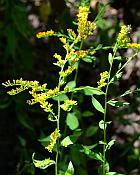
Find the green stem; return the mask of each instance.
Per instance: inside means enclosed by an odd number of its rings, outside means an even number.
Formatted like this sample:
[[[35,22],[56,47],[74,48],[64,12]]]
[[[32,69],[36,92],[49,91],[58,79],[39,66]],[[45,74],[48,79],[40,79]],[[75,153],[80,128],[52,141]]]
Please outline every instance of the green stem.
[[[103,162],[102,166],[103,170],[103,175],[107,174],[106,173],[106,146],[107,142],[106,131],[106,126],[107,128],[106,123],[106,119],[107,107],[107,103],[108,99],[107,98],[108,94],[108,90],[110,83],[109,84],[112,68],[112,67],[115,55],[116,55],[117,49],[117,43],[114,47],[116,48],[114,51],[112,65],[111,63],[108,75],[107,84],[105,94],[104,110],[104,124],[103,137],[104,141],[103,150]]]
[[[57,123],[57,129],[59,133],[60,127],[60,119],[61,113],[60,102],[60,98],[58,95],[58,102],[57,106],[58,104],[58,108],[57,121],[56,119]],[[57,149],[55,161],[55,175],[58,175],[58,165],[59,151],[59,139],[58,137],[57,144]],[[64,69],[65,65],[67,61],[66,58],[67,58],[68,50],[65,58],[65,63],[61,68],[60,72],[62,72]],[[61,84],[60,86],[61,80],[62,77],[60,75],[58,83],[58,88],[60,92],[60,88]]]

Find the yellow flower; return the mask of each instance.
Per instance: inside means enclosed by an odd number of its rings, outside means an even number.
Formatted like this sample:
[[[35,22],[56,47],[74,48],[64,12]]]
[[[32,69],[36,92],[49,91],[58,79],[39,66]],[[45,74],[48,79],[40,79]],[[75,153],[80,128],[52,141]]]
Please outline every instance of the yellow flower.
[[[36,37],[38,38],[42,38],[54,35],[54,31],[52,30],[50,30],[46,32],[41,32],[37,33]]]
[[[55,145],[57,140],[59,137],[59,133],[58,129],[55,129],[55,130],[50,136],[51,139],[50,144],[45,148],[48,149],[49,152],[53,152],[52,151]]]
[[[134,48],[139,50],[140,48],[140,44],[138,43],[128,43],[127,46],[129,48]]]
[[[54,59],[55,58],[58,60],[56,64],[61,67],[61,66],[65,64],[65,62],[66,61],[62,60],[62,56],[57,54],[56,52],[54,55]]]
[[[121,47],[127,46],[127,43],[130,43],[130,38],[128,37],[128,33],[130,33],[131,27],[128,25],[129,26],[123,25],[121,27],[120,33],[118,34],[117,41],[118,45]]]
[[[74,31],[71,29],[67,29],[69,35],[71,39],[76,39],[76,35]]]
[[[64,78],[72,73],[76,68],[73,66],[69,66],[67,67],[69,68],[64,71],[59,72],[59,75]]]
[[[69,100],[65,100],[64,104],[61,105],[61,108],[66,111],[70,111],[72,108],[72,106],[77,105],[77,101],[71,100],[67,99]]]
[[[102,73],[100,73],[100,78],[101,76],[100,81],[96,82],[98,83],[98,88],[101,88],[107,85],[107,83],[105,82],[108,77],[108,72],[106,71]]]
[[[58,39],[64,44],[68,43],[67,42],[66,38],[62,37]]]
[[[88,16],[89,12],[90,12],[88,7],[86,7],[80,6],[79,8],[79,12],[77,16],[78,20],[77,18],[78,22],[78,28],[79,40],[85,39],[89,36],[93,34],[93,32],[95,29],[96,28],[96,24],[92,22],[88,21]]]

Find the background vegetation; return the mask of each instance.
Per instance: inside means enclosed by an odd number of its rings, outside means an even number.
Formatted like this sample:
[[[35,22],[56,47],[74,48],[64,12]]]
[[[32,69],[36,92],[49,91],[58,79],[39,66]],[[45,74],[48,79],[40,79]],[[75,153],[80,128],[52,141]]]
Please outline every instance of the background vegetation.
[[[40,31],[45,31],[51,29],[56,31],[61,30],[65,32],[67,28],[75,28],[73,21],[77,12],[79,1],[73,0],[43,0],[0,0],[0,56],[1,60],[0,65],[1,69],[0,74],[0,79],[1,83],[9,79],[18,79],[21,77],[28,80],[37,80],[42,83],[46,82],[50,88],[55,86],[57,80],[56,73],[56,67],[52,65],[52,57],[56,51],[60,53],[61,44],[57,39],[47,38],[40,40],[36,39],[36,33]],[[46,154],[42,146],[46,142],[42,139],[49,134],[52,126],[47,120],[46,113],[41,110],[38,106],[31,107],[26,104],[27,96],[26,92],[14,97],[7,95],[5,90],[1,85],[0,90],[0,166],[1,174],[8,175],[14,175],[27,174],[31,175],[38,174],[46,174],[46,173],[34,168],[31,158],[33,152],[38,152],[43,158]],[[140,99],[139,94],[129,95],[125,100],[129,102],[131,106],[117,110],[111,107],[108,113],[108,119],[113,121],[113,125],[109,128],[108,137],[118,140],[108,157],[111,161],[111,165],[116,171],[132,175],[140,175]],[[120,24],[131,24],[133,34],[131,37],[133,41],[140,42],[140,0],[128,0],[124,1],[120,0],[112,0],[107,7],[103,20],[98,24],[98,28],[93,36],[85,43],[84,47],[97,45],[101,42],[104,46],[111,45],[114,41],[114,39],[119,31]],[[77,111],[85,114],[79,120],[79,124],[85,134],[77,141],[81,143],[91,144],[95,143],[101,136],[98,132],[98,123],[101,118],[94,110],[86,98],[80,95],[79,100],[80,105]],[[92,65],[81,61],[78,77],[78,86],[87,85],[94,86],[99,79],[99,73],[107,69],[106,55],[101,52],[97,52],[95,60]],[[114,88],[112,87],[110,94],[115,96],[124,92],[130,87],[132,90],[140,86],[140,56],[138,56],[126,69],[122,79]],[[71,156],[78,175],[86,175],[94,174],[98,165],[98,161],[92,161],[82,154],[78,152],[76,147],[74,147],[64,154]],[[92,15],[89,17],[91,21],[97,14],[99,10],[98,5],[99,3],[103,4],[109,2],[105,0],[100,1],[96,0],[91,0],[91,7]],[[121,51],[123,55],[131,54],[131,49]],[[89,114],[83,112],[88,110],[91,111]],[[61,56],[65,51],[61,49]]]

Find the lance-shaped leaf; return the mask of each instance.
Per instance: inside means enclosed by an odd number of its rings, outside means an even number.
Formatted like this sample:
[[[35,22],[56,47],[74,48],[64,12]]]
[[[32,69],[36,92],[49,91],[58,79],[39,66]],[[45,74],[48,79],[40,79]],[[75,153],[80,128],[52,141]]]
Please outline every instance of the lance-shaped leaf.
[[[116,172],[109,172],[104,175],[123,175],[125,174],[121,174]]]
[[[103,161],[103,157],[101,153],[99,153],[99,154],[94,152],[90,150],[88,146],[83,146],[83,148],[82,152],[84,152],[89,158],[101,161],[102,163]]]
[[[111,53],[109,53],[108,58],[109,64],[112,65],[113,61],[113,57]]]
[[[111,140],[106,146],[106,150],[108,150],[114,145],[115,141],[116,140]]]
[[[92,103],[95,108],[96,109],[101,112],[104,113],[104,110],[101,104],[92,96]]]
[[[65,173],[65,175],[74,175],[74,168],[72,162],[70,161],[67,169]]]
[[[35,152],[34,154],[33,152],[32,158],[33,162],[36,168],[37,167],[41,169],[45,169],[51,165],[55,164],[55,161],[54,160],[50,160],[50,158],[42,160],[38,160],[34,159]]]
[[[89,86],[85,86],[83,87],[75,88],[74,91],[76,91],[83,90],[85,95],[90,96],[95,94],[96,95],[101,95],[105,94],[103,91],[98,88],[96,88]]]
[[[117,107],[122,107],[130,104],[127,102],[118,101],[114,100],[109,100],[111,101],[106,102],[112,106]]]

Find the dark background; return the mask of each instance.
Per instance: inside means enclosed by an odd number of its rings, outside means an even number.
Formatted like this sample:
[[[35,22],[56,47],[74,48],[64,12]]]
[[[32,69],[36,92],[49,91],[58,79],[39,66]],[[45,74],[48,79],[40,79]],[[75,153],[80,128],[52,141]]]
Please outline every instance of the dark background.
[[[57,75],[58,69],[52,64],[54,52],[64,54],[64,50],[58,40],[53,38],[41,39],[36,39],[36,33],[40,31],[45,31],[51,29],[55,31],[61,31],[65,32],[67,28],[75,28],[73,21],[77,12],[79,1],[48,0],[0,0],[0,84],[5,81],[9,80],[22,78],[28,80],[37,80],[41,83],[47,82],[48,87],[52,88],[56,86],[58,79]],[[16,96],[8,96],[5,89],[1,84],[0,87],[0,175],[41,174],[47,174],[34,168],[31,158],[33,152],[38,152],[42,159],[47,154],[38,139],[43,135],[48,135],[54,126],[47,120],[47,114],[42,111],[38,106],[34,108],[27,105],[26,101],[30,96],[25,92]],[[113,121],[112,126],[109,128],[108,137],[117,139],[117,143],[113,148],[108,158],[111,163],[111,167],[113,171],[117,171],[131,175],[140,175],[140,129],[139,125],[140,119],[140,101],[139,94],[127,96],[126,101],[130,102],[130,107],[118,110],[110,108],[108,114],[108,119]],[[139,42],[140,36],[140,0],[113,0],[107,8],[104,18],[94,35],[89,41],[85,43],[83,47],[85,48],[91,45],[96,46],[101,43],[105,46],[112,45],[119,30],[120,23],[131,24],[132,28],[131,39],[136,42]],[[96,64],[91,65],[87,63],[81,62],[77,82],[78,85],[89,85],[94,86],[99,79],[99,73],[109,68],[106,59],[107,51],[101,51],[96,54]],[[120,82],[110,89],[110,95],[115,96],[130,88],[133,89],[140,86],[140,56],[126,68],[123,77]],[[90,160],[83,156],[80,163],[76,163],[78,157],[77,148],[73,148],[71,151],[74,164],[77,169],[77,174],[82,175],[93,174],[96,170],[99,162]],[[95,116],[81,119],[80,120],[80,127],[86,133],[79,142],[89,144],[95,143],[101,136],[98,132],[93,132],[90,136],[86,129],[93,124],[97,125],[98,121],[102,118]],[[105,3],[108,1],[101,1],[93,0],[91,3],[91,9],[92,13],[89,18],[93,20],[98,12],[98,3]],[[93,110],[88,98],[80,96],[81,100],[80,108],[81,112],[88,109]],[[119,54],[130,54],[131,50],[128,51],[124,50]],[[82,168],[78,169],[79,164]],[[75,153],[77,153],[77,158]]]

